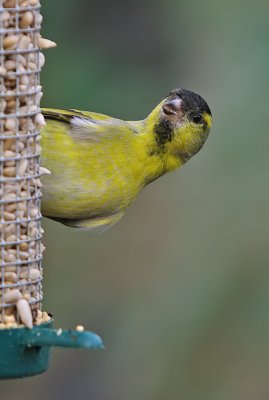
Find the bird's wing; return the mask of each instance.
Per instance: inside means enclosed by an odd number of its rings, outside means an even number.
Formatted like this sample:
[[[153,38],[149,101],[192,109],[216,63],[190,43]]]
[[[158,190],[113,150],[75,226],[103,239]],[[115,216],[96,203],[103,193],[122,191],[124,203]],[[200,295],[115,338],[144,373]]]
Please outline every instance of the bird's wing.
[[[108,116],[103,114],[92,112],[73,109],[64,110],[60,109],[42,108],[42,112],[45,117],[49,119],[62,121],[69,122],[74,117],[85,117],[94,120],[107,120],[112,118]]]
[[[127,123],[121,120],[101,114],[85,111],[73,110],[75,109],[68,110],[64,110],[43,108],[42,112],[46,120],[52,120],[67,123],[70,127],[66,130],[74,139],[81,140],[85,140],[89,141],[96,142],[100,141],[101,139],[111,137],[111,136],[121,132],[125,128]]]

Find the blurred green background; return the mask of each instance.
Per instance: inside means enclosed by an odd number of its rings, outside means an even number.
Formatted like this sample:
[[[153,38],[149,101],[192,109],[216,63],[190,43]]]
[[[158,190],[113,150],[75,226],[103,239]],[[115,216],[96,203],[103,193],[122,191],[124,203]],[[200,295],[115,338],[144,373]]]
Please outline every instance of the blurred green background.
[[[204,400],[269,400],[269,334],[268,201],[268,139],[269,32],[268,21],[269,3],[263,0],[249,1],[179,1],[74,0],[56,1],[42,1],[43,35],[57,42],[58,48],[48,51],[42,77],[45,93],[42,105],[53,107],[72,107],[100,112],[127,119],[143,118],[172,88],[185,87],[200,93],[209,102],[214,118],[212,133],[203,150],[183,168],[155,182],[143,191],[120,223],[102,235],[74,230],[44,219],[46,252],[45,257],[45,309],[54,313],[57,326],[68,328],[80,324],[99,333],[105,341],[106,351],[97,352],[54,350],[51,368],[45,375],[23,380],[0,382],[2,400],[88,399],[95,400],[161,400],[165,399]]]

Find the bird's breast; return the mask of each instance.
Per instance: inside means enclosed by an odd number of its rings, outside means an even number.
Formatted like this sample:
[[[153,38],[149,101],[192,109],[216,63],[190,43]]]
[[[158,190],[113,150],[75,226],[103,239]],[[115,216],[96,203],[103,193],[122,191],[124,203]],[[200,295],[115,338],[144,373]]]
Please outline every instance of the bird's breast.
[[[89,151],[86,157],[82,150],[79,157],[55,157],[51,152],[49,155],[44,152],[41,163],[53,173],[43,177],[43,210],[45,215],[58,216],[64,216],[72,214],[76,218],[87,214],[88,218],[92,215],[107,214],[125,210],[132,201],[143,186],[143,168],[137,168],[137,161],[129,152],[126,154],[106,151],[100,152]]]

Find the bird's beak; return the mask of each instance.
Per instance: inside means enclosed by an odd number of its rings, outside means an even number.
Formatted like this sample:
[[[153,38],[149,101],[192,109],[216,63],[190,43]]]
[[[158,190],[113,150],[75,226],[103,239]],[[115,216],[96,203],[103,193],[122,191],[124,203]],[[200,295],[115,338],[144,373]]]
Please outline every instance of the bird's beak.
[[[163,105],[162,108],[165,114],[170,115],[174,114],[178,114],[181,110],[182,112],[182,105],[183,101],[180,99],[176,98],[176,99],[166,101]]]

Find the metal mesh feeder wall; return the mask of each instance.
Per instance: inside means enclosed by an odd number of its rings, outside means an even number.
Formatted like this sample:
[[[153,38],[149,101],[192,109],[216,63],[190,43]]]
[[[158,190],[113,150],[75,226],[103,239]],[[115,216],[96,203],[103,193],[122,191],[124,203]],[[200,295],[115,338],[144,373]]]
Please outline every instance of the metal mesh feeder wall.
[[[53,47],[53,42],[42,38],[39,33],[41,24],[40,5],[37,0],[1,0],[0,5],[0,205],[0,378],[22,377],[39,373],[48,368],[50,347],[54,345],[69,347],[101,347],[102,343],[98,336],[90,332],[53,330],[51,318],[46,313],[41,311],[43,293],[42,288],[42,254],[43,250],[40,206],[41,198],[41,187],[40,176],[47,171],[39,166],[40,146],[40,129],[45,122],[40,110],[40,100],[42,96],[42,88],[39,81],[39,74],[45,60],[41,48]]]

